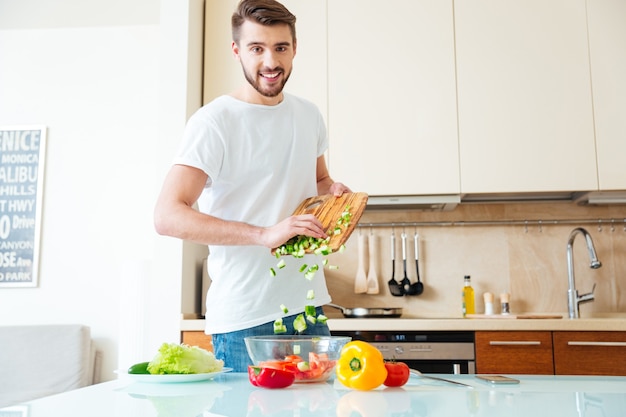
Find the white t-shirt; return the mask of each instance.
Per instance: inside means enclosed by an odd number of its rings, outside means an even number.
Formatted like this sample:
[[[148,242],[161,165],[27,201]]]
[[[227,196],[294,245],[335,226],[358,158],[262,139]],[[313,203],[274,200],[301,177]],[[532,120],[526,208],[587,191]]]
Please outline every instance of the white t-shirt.
[[[256,105],[240,101],[230,96],[221,96],[199,109],[188,121],[179,153],[173,163],[202,169],[210,177],[198,201],[198,210],[226,220],[240,221],[259,226],[271,226],[291,215],[303,199],[317,195],[316,170],[317,157],[321,156],[328,147],[328,139],[323,117],[315,105],[303,99],[285,93],[283,101],[275,106]],[[244,329],[272,321],[284,315],[280,308],[283,303],[289,310],[288,315],[301,313],[307,304],[323,305],[330,301],[320,257],[309,255],[302,259],[286,256],[286,268],[277,269],[278,259],[264,246],[227,246],[209,245],[208,273],[212,281],[206,299],[206,334],[221,333]],[[307,280],[299,270],[302,263],[319,265],[319,269],[313,280]],[[308,289],[314,290],[315,300],[306,300]],[[269,268],[274,268],[277,274],[272,278]]]

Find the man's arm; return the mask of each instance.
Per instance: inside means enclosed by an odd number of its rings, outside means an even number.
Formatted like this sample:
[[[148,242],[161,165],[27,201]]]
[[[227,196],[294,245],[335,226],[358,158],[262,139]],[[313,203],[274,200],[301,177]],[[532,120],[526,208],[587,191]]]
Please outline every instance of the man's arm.
[[[182,165],[174,165],[166,177],[154,211],[154,223],[157,233],[202,244],[213,245],[258,245],[270,248],[276,248],[292,237],[298,235],[305,235],[321,238],[327,237],[321,224],[315,216],[311,215],[292,216],[271,227],[262,227],[240,222],[227,221],[198,211],[193,208],[205,185],[208,178],[204,172],[196,168]]]
[[[322,154],[317,160],[317,185],[318,195],[332,194],[338,197],[347,192],[352,192],[349,188],[343,184],[339,182],[334,182],[330,176],[327,167],[324,156]]]

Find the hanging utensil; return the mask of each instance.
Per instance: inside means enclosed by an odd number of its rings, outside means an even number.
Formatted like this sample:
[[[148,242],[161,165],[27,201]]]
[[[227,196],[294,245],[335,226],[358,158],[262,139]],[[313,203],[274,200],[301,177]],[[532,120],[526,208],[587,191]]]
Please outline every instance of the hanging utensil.
[[[358,260],[356,276],[355,275],[354,291],[356,294],[365,293],[367,292],[367,274],[365,268],[365,258],[367,255],[367,235],[359,233],[358,240]]]
[[[418,295],[422,294],[424,290],[424,286],[420,279],[419,266],[419,236],[417,232],[415,232],[414,237],[414,245],[415,263],[417,278],[417,282],[412,284],[410,289],[411,295]]]
[[[403,296],[404,292],[402,287],[395,279],[395,233],[392,229],[391,240],[391,253],[392,271],[391,278],[388,282],[388,285],[391,295],[396,296]]]
[[[378,251],[378,244],[377,237],[370,231],[369,242],[369,266],[367,278],[367,294],[379,294],[379,287],[377,271],[378,267],[377,263]]]
[[[411,282],[407,276],[406,249],[406,233],[403,231],[401,235],[402,244],[402,248],[403,268],[404,276],[400,283],[400,287],[401,286],[405,295],[408,295],[411,288]]]

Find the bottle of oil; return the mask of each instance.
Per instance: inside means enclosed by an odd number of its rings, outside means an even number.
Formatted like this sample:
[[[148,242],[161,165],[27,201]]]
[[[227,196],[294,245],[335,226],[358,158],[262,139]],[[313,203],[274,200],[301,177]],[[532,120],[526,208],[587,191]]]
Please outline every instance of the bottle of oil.
[[[470,275],[466,275],[464,278],[464,285],[462,293],[462,306],[463,318],[468,314],[475,314],[475,301],[474,290],[471,285]]]

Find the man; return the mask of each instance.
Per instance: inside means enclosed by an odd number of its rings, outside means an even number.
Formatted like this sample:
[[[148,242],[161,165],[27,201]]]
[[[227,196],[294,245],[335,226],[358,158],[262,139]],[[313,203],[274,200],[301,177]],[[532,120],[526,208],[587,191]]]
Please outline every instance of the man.
[[[348,187],[331,179],[324,158],[328,143],[324,121],[318,109],[310,102],[283,92],[284,87],[291,73],[297,45],[294,16],[281,4],[273,0],[241,0],[232,18],[232,53],[241,64],[247,83],[233,93],[219,97],[196,112],[188,121],[180,150],[164,182],[155,210],[155,225],[157,233],[209,245],[208,271],[212,281],[206,300],[206,333],[212,335],[215,355],[236,371],[245,372],[250,361],[243,341],[244,336],[273,334],[273,322],[284,315],[280,306],[285,304],[291,316],[284,318],[288,333],[293,333],[293,318],[313,301],[305,299],[311,289],[315,295],[313,302],[322,313],[320,306],[330,301],[322,267],[312,281],[305,279],[299,270],[301,265],[320,262],[308,254],[304,259],[288,258],[276,276],[270,276],[270,268],[275,268],[278,260],[270,251],[294,236],[301,235],[323,238],[327,236],[317,217],[310,215],[292,216],[293,211],[303,199],[316,195],[333,194],[337,196],[350,191]],[[326,325],[317,324],[307,327],[308,334],[330,334]],[[198,211],[191,208],[197,201]]]

